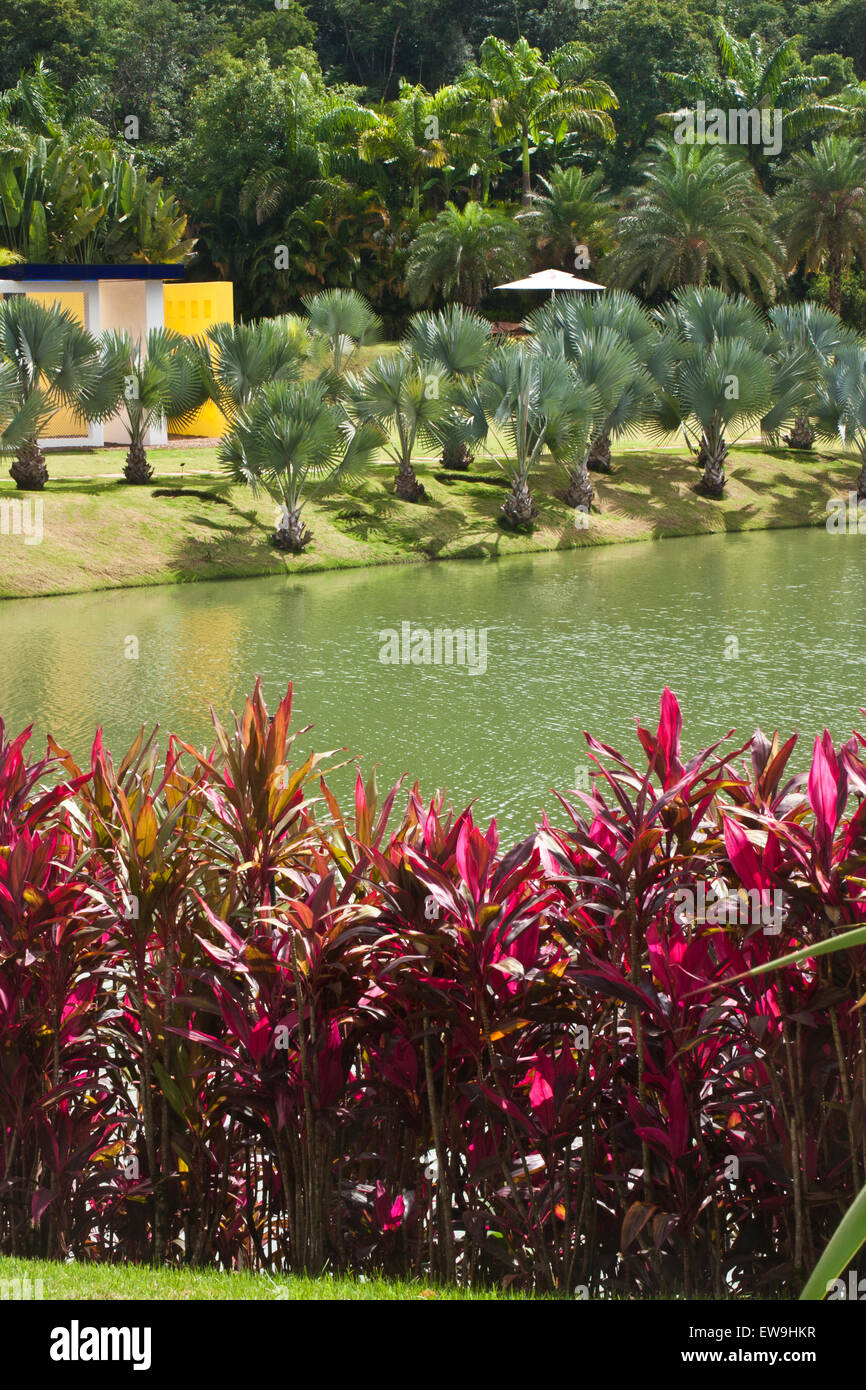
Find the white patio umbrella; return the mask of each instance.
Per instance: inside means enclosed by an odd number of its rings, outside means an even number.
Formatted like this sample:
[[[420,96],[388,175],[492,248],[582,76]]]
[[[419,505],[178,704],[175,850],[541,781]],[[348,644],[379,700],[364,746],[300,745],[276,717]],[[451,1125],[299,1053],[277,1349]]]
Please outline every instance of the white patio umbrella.
[[[534,273],[522,279],[494,286],[498,290],[550,290],[555,298],[556,290],[573,291],[593,291],[604,290],[604,286],[555,269],[549,269]]]

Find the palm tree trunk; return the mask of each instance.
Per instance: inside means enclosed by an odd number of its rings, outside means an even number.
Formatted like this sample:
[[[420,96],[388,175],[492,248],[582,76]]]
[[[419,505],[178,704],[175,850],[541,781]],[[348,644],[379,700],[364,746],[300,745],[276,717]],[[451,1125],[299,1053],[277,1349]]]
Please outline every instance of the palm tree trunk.
[[[426,496],[426,491],[423,485],[418,480],[411,463],[401,463],[395,478],[395,487],[396,495],[403,500],[411,502],[421,502]]]
[[[19,447],[9,471],[19,490],[41,490],[48,479],[48,472],[43,451],[42,451],[35,436]]]
[[[863,456],[862,464],[857,483],[857,499],[858,503],[862,501],[866,500],[866,456]]]
[[[522,203],[526,207],[531,206],[531,190],[530,167],[529,140],[528,133],[524,132],[522,138]]]
[[[721,439],[715,449],[711,449],[704,438],[702,442],[698,463],[704,468],[698,490],[711,498],[719,499],[723,497],[726,484],[725,463],[728,453],[725,441]]]
[[[784,443],[791,448],[801,450],[811,450],[814,444],[816,433],[810,422],[808,415],[801,415],[796,417],[790,432],[784,436]]]
[[[587,467],[594,471],[607,474],[611,473],[611,447],[609,435],[606,430],[602,430],[592,442],[587,462]]]
[[[470,466],[473,456],[465,443],[449,443],[444,446],[440,459],[443,469],[466,471]]]
[[[841,315],[841,294],[842,264],[841,257],[838,252],[833,252],[828,261],[828,277],[829,281],[828,296],[829,307],[836,315]]]
[[[581,463],[573,468],[569,475],[569,483],[565,498],[568,505],[574,508],[579,508],[589,511],[592,505],[595,495],[595,490],[585,462]]]
[[[154,475],[154,471],[148,461],[144,445],[140,443],[131,443],[128,449],[125,462],[124,475],[128,482],[134,484],[145,484],[151,481]]]
[[[513,483],[510,491],[501,509],[505,522],[514,527],[529,527],[537,514],[537,510],[533,502],[528,483],[523,479],[516,479]]]
[[[300,514],[300,509],[284,506],[280,523],[273,536],[272,540],[276,548],[294,553],[300,553],[313,539],[312,533],[304,526]]]

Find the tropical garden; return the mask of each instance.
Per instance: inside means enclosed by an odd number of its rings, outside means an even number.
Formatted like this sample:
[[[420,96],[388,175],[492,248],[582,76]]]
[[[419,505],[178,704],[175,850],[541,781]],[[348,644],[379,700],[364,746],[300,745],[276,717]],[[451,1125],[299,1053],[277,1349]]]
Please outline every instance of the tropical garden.
[[[639,760],[615,749],[601,725],[585,735],[593,774],[521,839],[403,778],[382,795],[372,774],[343,795],[345,759],[307,751],[292,726],[293,687],[269,712],[259,680],[231,723],[217,710],[207,747],[182,727],[109,751],[94,710],[87,758],[50,735],[45,757],[31,752],[32,721],[0,719],[0,1256],[19,1259],[434,1281],[453,1287],[597,1298],[822,1298],[866,1243],[866,896],[866,737],[730,736],[697,751],[684,743],[682,707],[661,670],[658,727],[638,726]],[[143,499],[242,508],[285,571],[326,554],[335,527],[359,535],[451,524],[470,496],[484,496],[486,556],[526,540],[567,549],[635,500],[629,448],[650,492],[673,451],[681,532],[726,525],[745,450],[772,462],[807,499],[791,524],[810,524],[829,487],[866,501],[866,1],[627,0],[462,9],[451,0],[332,0],[251,7],[222,0],[15,0],[0,21],[0,265],[183,264],[190,279],[233,281],[239,318],[196,335],[88,331],[68,310],[20,293],[0,298],[0,440],[5,563],[10,503],[67,506],[71,551],[102,546],[105,516],[136,568]],[[77,478],[45,448],[45,427],[59,409],[86,423],[120,417],[128,435],[114,475]],[[186,427],[209,402],[226,420],[195,489],[169,471],[152,434]],[[540,269],[574,273],[606,288],[547,296],[498,287]],[[719,133],[725,120],[754,112],[751,140]],[[417,532],[412,559],[449,553]],[[751,496],[736,524],[765,516]],[[644,499],[654,535],[671,534]],[[550,530],[551,501],[570,535]]]

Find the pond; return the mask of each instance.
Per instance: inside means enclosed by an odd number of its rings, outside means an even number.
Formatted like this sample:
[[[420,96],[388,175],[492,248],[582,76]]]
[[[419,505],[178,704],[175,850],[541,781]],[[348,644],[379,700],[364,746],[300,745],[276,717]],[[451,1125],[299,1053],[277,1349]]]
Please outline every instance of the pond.
[[[175,731],[198,746],[209,739],[209,702],[226,720],[261,672],[270,705],[295,682],[295,726],[315,725],[303,745],[360,754],[365,773],[377,763],[380,788],[408,771],[428,795],[441,786],[460,807],[475,796],[480,816],[495,815],[510,836],[530,831],[542,807],[559,809],[550,789],[573,787],[586,765],[583,729],[637,756],[633,716],[655,728],[660,690],[668,682],[681,698],[690,752],[735,727],[744,739],[758,726],[811,737],[828,724],[836,738],[849,734],[866,699],[866,552],[860,538],[817,529],[705,537],[482,562],[457,562],[120,591],[3,603],[0,711],[13,733],[32,720],[41,745],[46,730],[82,759],[98,722],[117,760],[142,722]],[[333,779],[341,795],[350,784],[346,771]]]

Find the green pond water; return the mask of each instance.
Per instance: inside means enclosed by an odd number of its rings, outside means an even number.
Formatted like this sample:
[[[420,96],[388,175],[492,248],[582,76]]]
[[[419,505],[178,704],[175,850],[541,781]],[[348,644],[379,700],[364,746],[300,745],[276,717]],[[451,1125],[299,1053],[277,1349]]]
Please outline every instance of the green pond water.
[[[209,703],[227,720],[260,672],[269,704],[294,681],[296,726],[315,725],[303,747],[347,748],[367,771],[377,763],[380,788],[408,771],[426,794],[445,787],[456,805],[475,798],[479,816],[495,815],[508,835],[530,831],[542,808],[559,809],[551,790],[574,787],[586,765],[584,729],[638,756],[633,716],[654,728],[661,689],[670,684],[683,704],[688,752],[736,728],[743,741],[758,726],[812,737],[827,724],[837,738],[849,734],[866,702],[866,540],[816,529],[695,538],[488,562],[454,562],[6,602],[0,606],[3,656],[0,672],[0,712],[12,732],[32,721],[40,750],[47,730],[81,759],[86,756],[97,723],[117,758],[142,723],[177,732],[199,746],[209,740]],[[447,638],[440,645],[441,664],[383,663],[383,631],[394,630],[398,658],[404,625],[428,632],[433,657],[435,629],[469,630],[475,639],[474,665],[445,664]],[[345,771],[332,780],[344,795],[350,779]]]

